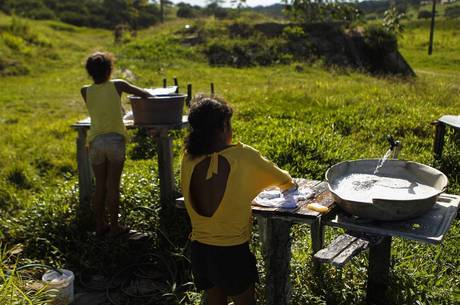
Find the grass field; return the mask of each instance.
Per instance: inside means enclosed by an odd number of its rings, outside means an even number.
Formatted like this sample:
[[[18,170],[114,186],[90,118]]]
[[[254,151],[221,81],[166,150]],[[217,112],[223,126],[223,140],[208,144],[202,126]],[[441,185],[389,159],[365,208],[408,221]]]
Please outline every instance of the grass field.
[[[418,74],[416,79],[382,78],[347,70],[326,70],[319,64],[306,65],[302,63],[242,69],[209,67],[202,56],[179,44],[171,35],[182,28],[187,21],[171,21],[164,25],[139,32],[137,38],[121,46],[112,45],[112,32],[72,27],[55,22],[20,21],[29,38],[11,31],[12,18],[0,14],[0,57],[13,59],[29,70],[27,75],[1,76],[0,121],[3,131],[0,135],[0,242],[3,246],[23,243],[22,259],[77,269],[95,268],[104,261],[97,257],[91,238],[74,225],[77,198],[75,150],[75,132],[68,126],[87,115],[78,88],[90,82],[83,68],[85,57],[93,51],[102,49],[114,52],[118,58],[116,77],[124,77],[122,68],[128,68],[136,75],[135,84],[148,87],[161,86],[162,79],[176,76],[181,84],[192,83],[195,92],[209,92],[210,81],[215,84],[217,94],[224,96],[234,106],[234,139],[254,146],[294,176],[322,180],[328,167],[343,160],[381,157],[387,149],[386,135],[391,134],[404,145],[399,158],[437,166],[449,176],[451,193],[460,194],[460,153],[451,134],[447,139],[445,155],[439,164],[433,164],[432,153],[433,127],[430,123],[444,114],[460,114],[460,20],[439,20],[436,28],[434,54],[427,56],[428,21],[413,21],[408,24],[399,44],[402,53]],[[398,239],[394,240],[390,291],[387,297],[387,304],[460,304],[460,259],[458,255],[460,244],[460,222],[456,220],[442,246],[430,246]],[[314,279],[310,267],[308,227],[295,225],[292,264],[293,304],[361,304],[365,303],[366,257],[361,256],[341,270],[326,267],[323,280]],[[128,147],[128,159],[123,177],[122,194],[123,218],[134,228],[156,234],[158,215],[148,216],[138,211],[139,206],[158,211],[158,180],[154,147],[147,141],[133,142]],[[176,133],[174,143],[177,178],[182,133]],[[192,293],[181,303],[192,304],[195,298]],[[327,239],[338,233],[328,229]],[[253,247],[260,257],[259,247],[253,242]],[[173,237],[179,232],[165,232]],[[180,303],[178,298],[170,303]]]

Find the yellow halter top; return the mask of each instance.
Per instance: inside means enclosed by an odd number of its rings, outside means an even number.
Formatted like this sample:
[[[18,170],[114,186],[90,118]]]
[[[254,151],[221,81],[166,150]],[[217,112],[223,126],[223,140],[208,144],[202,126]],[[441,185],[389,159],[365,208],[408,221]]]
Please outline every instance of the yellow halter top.
[[[117,133],[122,135],[127,142],[127,134],[126,129],[123,123],[122,114],[121,98],[116,89],[113,80],[111,80],[100,84],[94,84],[88,87],[86,93],[86,104],[91,120],[91,126],[88,135],[88,143],[90,143],[96,136],[109,133]]]

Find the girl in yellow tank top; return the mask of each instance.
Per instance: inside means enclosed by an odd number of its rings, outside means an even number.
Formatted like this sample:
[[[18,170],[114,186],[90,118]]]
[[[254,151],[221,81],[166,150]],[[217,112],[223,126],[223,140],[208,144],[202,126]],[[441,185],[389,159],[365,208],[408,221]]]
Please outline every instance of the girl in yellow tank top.
[[[91,126],[88,133],[89,155],[96,182],[96,188],[92,198],[92,203],[95,215],[96,229],[96,235],[101,236],[109,232],[113,237],[129,230],[119,225],[118,221],[119,207],[119,192],[121,176],[124,164],[127,135],[122,118],[121,96],[123,92],[143,97],[151,96],[148,92],[123,80],[110,80],[113,67],[113,57],[110,53],[96,52],[87,58],[86,65],[86,70],[93,80],[93,84],[82,87],[81,93],[87,107],[91,120]]]
[[[181,182],[187,211],[192,223],[192,270],[197,288],[206,291],[209,305],[227,304],[227,297],[231,297],[236,305],[255,305],[254,284],[258,277],[255,258],[249,250],[248,243],[252,226],[251,201],[265,188],[275,186],[284,191],[296,186],[290,175],[265,158],[255,149],[242,143],[232,144],[232,130],[231,125],[232,109],[222,99],[203,97],[192,104],[189,115],[190,132],[185,141],[185,152],[181,167]]]

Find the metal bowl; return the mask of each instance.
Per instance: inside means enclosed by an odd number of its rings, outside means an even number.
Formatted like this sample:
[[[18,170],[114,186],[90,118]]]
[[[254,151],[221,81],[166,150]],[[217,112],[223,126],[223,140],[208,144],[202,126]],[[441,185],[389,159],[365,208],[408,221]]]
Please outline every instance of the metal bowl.
[[[426,165],[410,161],[394,160],[387,160],[379,170],[378,174],[374,176],[374,171],[380,160],[375,159],[346,161],[336,164],[327,170],[326,179],[330,190],[338,206],[353,215],[364,218],[389,221],[406,219],[418,216],[428,211],[434,204],[437,198],[447,187],[448,179],[442,172]]]

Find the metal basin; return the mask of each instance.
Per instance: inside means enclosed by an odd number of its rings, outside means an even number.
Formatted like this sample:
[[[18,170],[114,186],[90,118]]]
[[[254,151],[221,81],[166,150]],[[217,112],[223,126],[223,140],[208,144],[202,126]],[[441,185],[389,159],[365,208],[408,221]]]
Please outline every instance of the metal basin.
[[[378,174],[374,176],[374,170],[379,162],[378,158],[362,160],[345,161],[332,166],[326,173],[326,179],[329,185],[329,189],[338,205],[347,212],[360,217],[386,221],[407,219],[418,216],[428,211],[434,204],[437,198],[447,187],[448,179],[442,172],[426,165],[410,161],[392,160],[387,160],[379,170]]]

